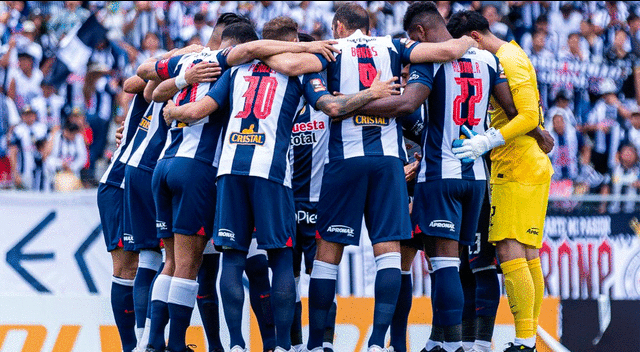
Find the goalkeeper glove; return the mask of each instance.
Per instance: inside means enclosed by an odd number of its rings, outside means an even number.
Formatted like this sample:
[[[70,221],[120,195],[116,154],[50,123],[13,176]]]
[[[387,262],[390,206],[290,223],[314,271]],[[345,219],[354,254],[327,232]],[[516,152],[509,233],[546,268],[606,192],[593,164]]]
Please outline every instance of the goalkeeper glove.
[[[454,141],[452,151],[457,158],[463,160],[463,162],[468,161],[472,161],[483,155],[488,151],[498,146],[504,145],[505,141],[500,131],[493,128],[487,129],[483,135],[474,132],[462,125],[461,131],[470,138],[462,140],[458,139]]]

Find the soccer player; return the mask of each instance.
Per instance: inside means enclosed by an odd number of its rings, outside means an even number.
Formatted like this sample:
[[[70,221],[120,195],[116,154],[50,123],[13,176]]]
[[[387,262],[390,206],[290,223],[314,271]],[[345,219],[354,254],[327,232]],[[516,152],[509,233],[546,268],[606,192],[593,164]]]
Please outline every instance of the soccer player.
[[[504,277],[508,300],[515,320],[516,339],[505,351],[535,351],[536,328],[544,293],[544,284],[538,251],[541,246],[551,177],[553,170],[549,159],[543,150],[536,147],[536,140],[524,134],[542,125],[543,120],[535,70],[524,52],[515,42],[505,42],[491,33],[487,20],[478,13],[465,11],[453,14],[447,27],[454,37],[466,34],[472,36],[482,48],[494,53],[501,61],[519,114],[511,120],[505,115],[503,106],[492,104],[496,110],[492,112],[491,127],[487,132],[462,141],[462,147],[453,150],[458,158],[476,158],[491,149],[491,215],[488,240],[496,245],[496,250]]]
[[[358,111],[365,114],[378,114],[382,116],[399,116],[409,114],[417,109],[427,99],[428,119],[422,145],[422,159],[415,189],[412,217],[419,230],[425,234],[425,249],[429,254],[433,270],[432,277],[434,290],[432,294],[433,315],[432,334],[423,351],[436,351],[457,352],[462,351],[461,334],[462,310],[464,299],[459,274],[459,245],[469,246],[474,241],[477,222],[486,186],[486,170],[482,159],[472,162],[458,160],[451,151],[451,143],[460,136],[464,127],[483,133],[490,95],[496,96],[505,106],[511,107],[510,114],[516,114],[506,80],[500,78],[501,71],[498,60],[495,56],[486,51],[470,49],[462,58],[442,64],[436,63],[411,65],[411,73],[402,96],[385,98],[369,104]],[[446,28],[445,22],[433,2],[416,2],[409,7],[404,17],[404,26],[412,40],[427,42],[442,42],[452,38]]]
[[[143,98],[143,93],[146,83],[135,75],[124,82],[124,92],[135,94],[131,102],[124,122],[123,141],[114,153],[110,164],[99,183],[97,201],[107,250],[111,253],[113,265],[113,271],[111,291],[111,305],[124,352],[129,352],[136,348],[135,320],[133,296],[133,288],[138,262],[138,254],[133,245],[133,238],[124,235],[123,205],[125,164],[119,160],[120,155],[127,147],[131,141],[136,128],[143,117],[149,103]]]
[[[226,320],[230,331],[232,351],[243,351],[245,344],[241,331],[242,303],[244,294],[241,283],[241,277],[254,226],[259,248],[267,249],[270,266],[273,272],[272,297],[276,330],[277,351],[287,351],[291,349],[290,331],[295,303],[295,292],[292,265],[292,247],[295,234],[294,204],[291,189],[291,170],[287,160],[295,114],[303,96],[310,105],[334,117],[349,112],[374,99],[397,93],[397,85],[392,83],[394,78],[384,82],[374,79],[372,87],[357,94],[338,96],[333,96],[328,93],[322,80],[318,74],[311,74],[300,77],[288,77],[275,71],[260,61],[233,68],[225,73],[206,98],[193,104],[176,107],[169,105],[165,108],[165,117],[176,118],[189,123],[213,111],[231,104],[232,111],[224,140],[224,144],[218,172],[218,193],[215,244],[224,248],[222,276],[225,286],[221,288]]]
[[[199,287],[195,280],[205,246],[213,231],[213,217],[215,206],[215,178],[220,148],[219,140],[225,124],[226,114],[222,113],[193,123],[175,122],[169,133],[169,138],[160,156],[153,178],[154,197],[156,205],[158,235],[165,241],[166,259],[162,274],[156,281],[152,295],[157,292],[165,292],[164,296],[152,301],[166,302],[169,309],[170,328],[167,351],[189,351],[184,339]],[[262,41],[223,50],[213,51],[206,49],[199,53],[160,61],[153,65],[143,65],[138,68],[138,74],[150,79],[166,79],[153,92],[153,99],[159,101],[166,99],[167,92],[183,89],[174,96],[174,100],[181,105],[202,99],[208,90],[208,83],[189,86],[185,78],[185,70],[202,61],[217,62],[223,72],[231,65],[245,62],[255,57],[290,51],[312,50],[316,52],[329,52],[326,42],[315,45],[296,45],[282,42]],[[258,39],[251,26],[245,23],[237,23],[225,28],[222,34],[224,48]],[[163,320],[152,318],[149,348],[156,350],[164,348]],[[157,284],[167,281],[162,290]]]
[[[347,120],[331,124],[328,157],[325,167],[318,207],[317,231],[320,238],[311,276],[309,300],[310,320],[308,350],[321,349],[327,313],[332,306],[339,262],[345,245],[358,244],[363,214],[373,244],[377,267],[373,329],[368,344],[370,352],[381,350],[390,324],[398,297],[401,278],[400,240],[412,237],[407,204],[407,194],[403,168],[406,156],[401,129],[391,115],[380,117],[358,115]],[[470,39],[454,40],[443,43],[416,43],[411,40],[369,36],[369,19],[367,11],[357,4],[348,3],[338,8],[333,20],[333,32],[341,52],[332,63],[311,55],[286,55],[267,62],[277,70],[287,70],[288,74],[299,74],[327,69],[329,90],[352,94],[367,88],[378,73],[382,79],[400,75],[401,65],[411,62],[444,61],[461,57],[473,44]]]

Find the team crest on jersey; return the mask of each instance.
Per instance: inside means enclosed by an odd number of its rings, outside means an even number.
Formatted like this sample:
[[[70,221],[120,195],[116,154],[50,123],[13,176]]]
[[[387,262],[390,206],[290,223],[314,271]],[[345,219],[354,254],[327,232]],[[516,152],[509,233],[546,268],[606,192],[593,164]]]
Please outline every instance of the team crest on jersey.
[[[147,131],[148,131],[150,124],[151,121],[153,117],[153,115],[147,115],[149,116],[144,116],[141,120],[139,124],[139,126],[142,130]]]
[[[411,47],[411,46],[416,42],[408,38],[401,38],[400,41],[400,43],[404,45],[407,49]]]
[[[380,127],[389,125],[389,118],[371,116],[363,115],[357,115],[353,117],[354,123],[355,125],[360,126],[376,126]]]
[[[265,141],[265,133],[257,133],[255,130],[255,125],[251,124],[248,129],[244,129],[239,133],[235,132],[231,133],[230,138],[230,144],[251,145],[264,145]]]
[[[326,87],[324,85],[321,80],[316,78],[317,79],[312,79],[309,81],[312,86],[314,90],[314,92],[326,91]]]

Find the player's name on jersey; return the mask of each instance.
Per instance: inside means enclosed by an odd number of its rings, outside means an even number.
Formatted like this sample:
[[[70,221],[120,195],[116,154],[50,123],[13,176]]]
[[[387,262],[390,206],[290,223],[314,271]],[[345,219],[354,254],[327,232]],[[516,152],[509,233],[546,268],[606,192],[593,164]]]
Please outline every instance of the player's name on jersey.
[[[357,115],[353,118],[354,120],[354,124],[358,126],[388,126],[389,124],[389,118],[371,116],[363,115]]]
[[[451,62],[454,72],[463,73],[468,73],[477,74],[481,73],[480,66],[478,62],[475,62],[475,68],[471,61],[453,61]]]
[[[275,71],[265,64],[261,62],[253,64],[251,64],[249,68],[249,71],[256,73],[268,73],[273,74],[271,73],[276,73]]]
[[[243,129],[240,133],[236,132],[231,133],[230,138],[230,144],[253,145],[264,145],[265,141],[265,134],[254,131],[254,125],[252,124],[249,128]]]

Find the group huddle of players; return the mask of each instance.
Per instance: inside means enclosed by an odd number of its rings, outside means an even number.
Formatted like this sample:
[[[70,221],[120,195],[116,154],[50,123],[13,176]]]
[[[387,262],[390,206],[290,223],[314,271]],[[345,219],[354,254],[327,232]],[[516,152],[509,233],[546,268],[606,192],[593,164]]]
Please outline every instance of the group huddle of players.
[[[546,154],[554,144],[542,126],[535,72],[518,44],[501,41],[490,33],[488,22],[479,13],[463,11],[453,15],[447,25],[433,2],[414,2],[406,12],[403,25],[410,38],[370,37],[367,10],[352,2],[339,7],[332,22],[335,41],[314,42],[298,32],[295,21],[281,16],[266,23],[260,41],[249,21],[232,14],[222,14],[206,47],[191,46],[145,61],[123,87],[133,96],[115,154],[98,190],[98,202],[106,242],[114,263],[111,302],[124,351],[193,351],[184,339],[197,301],[211,352],[222,350],[216,281],[220,270],[220,296],[232,352],[246,351],[242,328],[244,294],[243,273],[247,273],[251,305],[259,322],[264,351],[332,351],[336,309],[335,296],[338,268],[345,245],[359,245],[363,218],[374,250],[376,268],[374,313],[368,351],[407,351],[407,322],[412,297],[411,264],[418,249],[429,257],[433,314],[431,333],[423,352],[489,351],[499,296],[496,255],[500,263],[511,310],[515,317],[516,339],[505,351],[535,351],[536,327],[544,290],[539,254],[552,169]],[[303,344],[299,282],[303,253],[309,280],[309,338]],[[419,160],[409,165],[404,137],[417,141],[421,148]],[[403,67],[409,68],[401,95],[397,80]],[[412,199],[408,195],[407,180],[416,177]],[[491,171],[482,155],[491,150]],[[385,335],[390,328],[390,345],[385,347]]]

